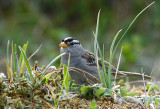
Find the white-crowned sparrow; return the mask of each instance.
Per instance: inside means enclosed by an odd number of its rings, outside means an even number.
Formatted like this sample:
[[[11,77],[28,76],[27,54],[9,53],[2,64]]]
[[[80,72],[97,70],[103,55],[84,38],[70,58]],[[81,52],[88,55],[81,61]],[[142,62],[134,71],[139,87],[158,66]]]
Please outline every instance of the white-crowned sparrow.
[[[80,84],[87,84],[92,83],[92,84],[100,82],[98,81],[99,77],[98,73],[97,66],[94,54],[83,48],[80,43],[77,39],[70,37],[68,37],[63,39],[59,46],[61,47],[60,51],[61,53],[65,53],[66,54],[62,56],[61,60],[61,64],[63,64],[68,65],[69,53],[70,55],[70,60],[69,65],[70,69],[69,73],[70,73],[72,79],[75,80],[75,83]],[[126,72],[122,71],[118,71],[117,76],[128,76],[141,77],[142,79],[142,74],[136,73]],[[116,70],[117,69],[113,66],[111,66],[112,72],[112,78],[114,74],[115,76]],[[101,72],[103,72],[102,69],[101,59],[99,58],[98,60],[99,66],[101,70]],[[108,71],[109,64],[106,60],[104,63],[105,63],[106,71]],[[149,76],[145,75],[145,78],[152,78]]]

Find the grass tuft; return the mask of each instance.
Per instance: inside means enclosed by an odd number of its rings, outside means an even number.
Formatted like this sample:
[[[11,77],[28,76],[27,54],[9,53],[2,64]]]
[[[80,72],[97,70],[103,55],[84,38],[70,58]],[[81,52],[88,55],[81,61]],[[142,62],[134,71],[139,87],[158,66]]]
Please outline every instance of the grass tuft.
[[[47,71],[49,67],[61,57],[66,53],[63,53],[59,55],[50,62],[43,71],[42,74],[43,75],[44,75],[46,71]]]
[[[28,79],[32,81],[33,81],[33,77],[30,64],[29,63],[29,62],[25,53],[21,46],[19,46],[19,48],[20,50],[26,65],[28,72],[26,73],[29,73],[29,78]],[[23,66],[23,62],[22,60],[21,68],[23,67],[22,64]],[[27,45],[23,48],[25,48],[26,51]]]
[[[113,58],[115,54],[117,48],[119,44],[128,31],[139,16],[148,8],[153,4],[155,3],[153,2],[146,7],[138,14],[137,15],[132,21],[126,30],[120,38],[120,39],[116,45],[116,40],[118,36],[121,31],[121,30],[117,32],[117,33],[114,38],[111,44],[110,50],[109,65],[108,69],[108,73],[107,74],[103,73],[106,72],[106,70],[104,62],[104,46],[103,49],[103,55],[102,53],[97,40],[98,40],[98,34],[99,24],[100,10],[99,10],[97,18],[96,30],[95,33],[93,31],[94,39],[95,37],[94,42],[94,52],[97,65],[97,68],[100,80],[102,82],[103,86],[107,87],[107,88],[111,89],[111,80],[112,66],[111,68],[112,64]],[[98,57],[98,52],[99,54],[101,59],[102,67],[103,72],[101,70],[98,63],[99,60],[98,59],[99,55]]]

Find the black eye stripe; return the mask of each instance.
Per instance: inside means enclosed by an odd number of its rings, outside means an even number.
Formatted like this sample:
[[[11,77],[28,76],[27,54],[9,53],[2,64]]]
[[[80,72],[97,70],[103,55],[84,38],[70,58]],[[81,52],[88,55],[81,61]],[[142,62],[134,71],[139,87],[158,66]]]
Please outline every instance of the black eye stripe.
[[[78,42],[68,42],[68,44],[74,45],[75,44],[81,44]]]
[[[79,42],[64,42],[68,45],[81,44]]]

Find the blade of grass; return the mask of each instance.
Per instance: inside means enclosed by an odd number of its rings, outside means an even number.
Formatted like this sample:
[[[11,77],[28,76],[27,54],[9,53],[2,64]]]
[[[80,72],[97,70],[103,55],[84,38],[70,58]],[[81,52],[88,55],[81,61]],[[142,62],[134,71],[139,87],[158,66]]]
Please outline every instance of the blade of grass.
[[[8,79],[11,79],[12,75],[11,77],[11,71],[9,66],[6,60],[5,61],[7,68],[7,70],[8,74],[7,72]]]
[[[107,85],[110,90],[111,88],[111,74],[112,66],[111,68],[112,64],[113,56],[114,56],[113,49],[115,42],[118,36],[121,31],[120,29],[117,34],[115,36],[112,42],[110,49],[110,56],[109,61],[108,74],[108,80],[107,78],[108,82],[107,81],[108,84]]]
[[[19,70],[18,59],[17,52],[15,52],[16,59],[16,63],[17,75],[17,80],[18,80],[20,75],[19,74]]]
[[[14,59],[14,72],[18,73],[17,72],[17,65],[16,56],[17,50],[17,46],[18,45],[14,44],[14,51],[13,55]]]
[[[144,104],[146,108],[147,104],[147,96],[148,96],[146,92],[146,85],[144,79],[144,72],[142,72],[142,77],[143,81],[144,85],[143,83],[144,87],[145,99],[145,100]]]
[[[94,42],[94,52],[95,58],[97,65],[97,69],[100,80],[103,84],[105,86],[106,86],[105,82],[99,67],[98,58],[98,47],[99,49],[98,44],[97,38],[98,36],[99,22],[100,10],[99,10],[97,18],[96,30],[95,33],[93,31],[94,39],[95,37]]]
[[[9,66],[8,67],[9,61],[9,49],[10,41],[8,39],[7,48],[7,58],[6,62],[7,68],[7,73],[8,79],[10,79]]]
[[[138,17],[148,8],[153,4],[155,3],[153,2],[150,4],[141,11],[133,20],[130,24],[127,29],[122,36],[116,45],[114,49],[113,48],[118,35],[119,35],[120,30],[119,32],[118,32],[113,41],[111,45],[110,52],[109,66],[108,73],[108,81],[111,82],[110,80],[111,78],[111,72],[110,74],[111,70],[111,64],[116,50],[119,44],[127,32],[133,24]],[[109,87],[111,87],[109,82],[109,85],[108,83]]]
[[[29,60],[39,51],[42,45],[42,43],[38,48],[28,59]]]
[[[96,62],[98,57],[96,56],[98,55],[97,48],[97,39],[98,35],[99,23],[100,10],[99,10],[97,18],[96,30],[95,34],[93,31],[94,38],[95,36],[94,43],[94,51]]]
[[[51,61],[43,71],[42,73],[43,74],[41,75],[45,77],[42,77],[43,78],[40,82],[40,84],[43,84],[45,79],[47,78],[43,75],[45,75],[45,73],[50,66],[62,56],[66,53],[63,53],[59,55]]]
[[[31,67],[25,53],[23,49],[19,46],[19,48],[21,52],[25,62],[27,69],[29,73],[29,76],[30,80],[34,81],[33,80],[33,77],[31,69]]]
[[[103,51],[102,52],[103,54],[100,53],[101,58],[102,57],[101,64],[102,64],[102,68],[104,73],[103,72],[105,80],[105,84],[109,83],[108,82],[107,77],[108,76],[106,72],[106,69],[104,61],[105,63],[104,55],[105,57],[104,52],[104,43],[103,45]],[[100,49],[99,51],[101,51]],[[99,48],[100,48],[100,47],[99,46]],[[102,55],[102,56],[101,56],[101,55]]]
[[[67,94],[69,91],[69,81],[68,68],[65,64],[63,67],[63,72],[64,76],[63,79],[65,87]]]
[[[53,90],[51,89],[51,86],[47,84],[47,86],[50,92],[50,91],[55,104],[56,103],[56,96],[54,95]],[[52,107],[53,107],[53,106]],[[54,109],[54,108],[53,108]]]
[[[120,39],[116,45],[114,49],[113,54],[115,54],[115,52],[118,46],[125,35],[131,27],[138,17],[148,8],[156,2],[153,2],[146,7],[139,13],[137,15],[132,21],[126,30],[123,34]]]
[[[59,55],[50,62],[47,66],[42,73],[42,77],[43,76],[49,67],[57,60],[65,54],[66,53],[63,53]]]
[[[151,85],[148,90],[146,95],[148,96],[149,93],[155,83],[156,79],[153,81],[151,81]],[[146,107],[148,106],[147,104]],[[143,82],[145,82],[144,80]]]
[[[142,12],[143,14],[143,10],[144,11],[150,6],[155,2],[153,2],[145,8],[136,16],[127,29],[118,42],[115,48],[114,50],[114,48],[115,42],[121,30],[117,33],[113,40],[112,44],[111,45],[110,52],[109,65],[108,72],[108,76],[107,80],[105,79],[107,85],[110,90],[111,86],[111,66],[112,62],[115,52],[115,51],[119,44],[122,39],[126,33],[130,28],[135,21]],[[98,72],[100,79],[103,84],[104,85],[105,85],[104,82],[104,80],[102,76],[102,73],[100,73],[100,69],[98,63],[98,49],[99,51],[100,56],[103,62],[104,58],[101,53],[101,49],[100,51],[97,40],[98,33],[99,23],[99,19],[100,11],[98,12],[97,21],[96,30],[95,34],[93,33],[95,37],[94,44],[94,52],[97,65]],[[103,72],[105,71],[103,67],[101,68],[103,68]],[[104,65],[102,62],[102,66]],[[103,76],[107,77],[106,75]]]
[[[61,89],[58,99],[58,100],[55,104],[56,109],[57,109],[60,99],[60,97],[61,97],[64,86],[66,87],[66,91],[69,92],[69,77],[68,72],[70,60],[70,53],[69,55],[67,68],[64,64],[63,73],[64,71],[64,77]],[[64,56],[64,53],[63,54]]]
[[[58,105],[59,104],[60,98],[61,97],[64,86],[67,85],[66,90],[69,91],[69,75],[67,76],[68,73],[69,63],[70,62],[70,54],[69,54],[69,59],[68,59],[68,68],[66,67],[66,68],[64,67],[65,69],[62,69],[66,71],[63,71],[65,73],[66,73],[64,77],[64,79],[62,84],[61,91],[60,91],[60,94],[59,94],[58,101],[55,104],[56,109],[57,109]],[[68,78],[68,81],[65,80]],[[68,82],[68,83],[65,83],[65,82]],[[65,65],[64,65],[65,66]],[[68,84],[68,85],[67,84]],[[68,87],[68,88],[67,88]]]
[[[69,76],[68,72],[70,61],[70,52],[69,54],[68,61],[68,65],[66,66],[65,64],[63,67],[63,71],[64,77],[63,79],[65,86],[66,91],[68,94],[69,90]]]
[[[43,79],[43,81],[41,81],[42,84],[47,83],[49,79],[52,75],[54,72],[50,72],[52,73],[49,73],[42,77]]]
[[[10,65],[11,77],[9,78],[13,79],[13,75],[14,77],[13,72],[12,62],[13,60],[13,42],[12,40],[12,44],[11,47],[12,45],[12,50],[10,60]]]
[[[96,60],[97,68],[100,79],[104,86],[106,86],[105,81],[102,74],[101,70],[99,66],[98,55],[98,47],[97,45],[96,52],[97,52],[95,57],[97,57]]]
[[[94,100],[93,99],[90,105],[89,109],[97,109],[96,106],[96,104]]]
[[[21,52],[20,54],[18,63],[20,67],[21,66],[21,62],[23,58],[23,56]],[[23,46],[23,50],[25,51],[25,43]]]
[[[25,66],[23,65],[25,64],[24,57],[21,62],[20,73],[22,73],[24,69]]]
[[[21,69],[23,65],[24,67],[24,63],[22,66],[23,56],[22,52],[21,51],[19,58],[18,64],[20,68],[20,72],[21,74]],[[25,54],[26,52],[27,47],[28,45],[28,41],[27,43],[23,45],[23,50]]]
[[[21,74],[23,72],[24,68],[24,62],[25,64],[24,60],[25,61],[23,57],[23,54],[22,54],[19,59],[20,72]],[[26,45],[25,43],[23,46],[23,50],[25,54],[27,49],[28,43],[28,41]],[[22,59],[21,57],[22,55]]]
[[[117,74],[119,70],[118,71],[119,68],[121,57],[122,52],[123,48],[123,46],[121,49],[119,58],[116,70],[115,78],[114,83],[114,88],[116,85],[116,80]]]
[[[103,50],[102,53],[98,43],[97,41],[98,46],[97,44],[98,48],[98,49],[101,60],[102,67],[103,73],[101,73],[104,80],[103,80],[106,87],[109,87],[107,86],[108,82],[106,70],[105,64],[104,61],[105,63],[104,56],[104,44],[103,46]]]
[[[109,81],[107,80],[107,73],[106,73],[105,63],[104,63],[104,53],[102,54],[101,49],[100,48],[97,40],[97,52],[99,52],[99,54],[101,59],[102,69],[103,70],[103,74],[100,69],[98,71],[101,78],[101,81],[105,87],[107,87],[107,82]],[[96,61],[97,62],[97,66],[99,67],[99,64],[98,61]],[[97,55],[97,59],[98,59],[98,55]],[[103,48],[104,49],[104,48]],[[98,53],[97,54],[98,54]]]
[[[10,78],[13,79],[13,74],[12,63],[12,59],[13,55],[11,53],[10,62],[10,71],[11,75],[10,73]]]

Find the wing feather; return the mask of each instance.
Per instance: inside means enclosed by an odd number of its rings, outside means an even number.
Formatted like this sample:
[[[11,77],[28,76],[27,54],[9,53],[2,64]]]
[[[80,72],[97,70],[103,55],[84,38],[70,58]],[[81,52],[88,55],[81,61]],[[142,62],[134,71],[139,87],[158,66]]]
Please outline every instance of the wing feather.
[[[95,57],[93,53],[87,50],[86,51],[85,55],[84,55],[81,57],[86,59],[89,66],[97,66],[96,63]],[[106,72],[108,70],[109,64],[107,61],[104,61],[104,62],[106,68]],[[101,59],[102,58],[98,57],[98,63],[101,68],[102,66]],[[115,73],[116,71],[116,69],[112,64],[111,69],[112,67],[112,72]]]

